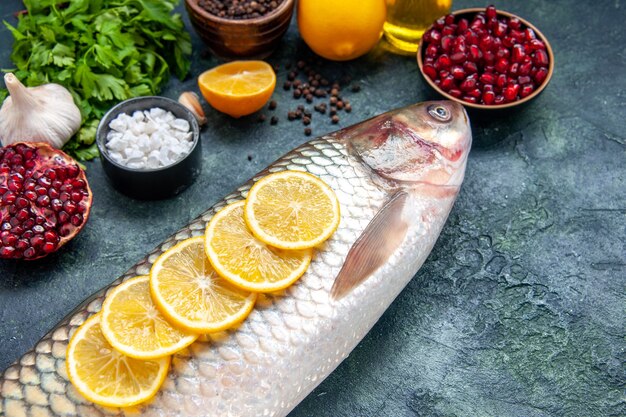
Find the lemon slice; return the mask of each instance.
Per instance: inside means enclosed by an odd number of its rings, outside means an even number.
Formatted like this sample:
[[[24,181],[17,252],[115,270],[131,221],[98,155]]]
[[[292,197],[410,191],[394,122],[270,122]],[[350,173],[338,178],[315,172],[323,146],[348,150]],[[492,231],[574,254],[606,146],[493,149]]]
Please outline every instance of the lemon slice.
[[[101,314],[99,313],[90,318],[76,330],[69,343],[66,354],[66,363],[69,379],[76,388],[86,399],[100,405],[112,407],[125,407],[135,405],[150,399],[156,394],[166,377],[170,362],[170,356],[153,360],[140,360],[129,357],[115,350],[103,336],[100,326]]]
[[[149,276],[139,276],[126,281],[115,288],[112,292],[107,295],[102,307],[101,329],[104,336],[115,349],[128,356],[139,359],[152,359],[170,355],[188,346],[198,338],[197,334],[184,331],[173,327],[159,311],[152,300],[150,293]]]
[[[258,240],[249,230],[243,217],[245,201],[241,201],[229,205],[214,215],[207,227],[205,237],[205,249],[210,262],[218,273],[232,283],[246,290],[258,292],[269,292],[284,289],[293,283],[304,274],[311,260],[313,249],[295,250],[291,251],[274,248]]]
[[[220,65],[204,72],[198,78],[198,85],[202,94],[209,104],[216,109],[237,118],[254,112],[261,109],[270,98],[275,88],[276,82],[275,72],[269,64],[263,61],[252,60],[234,61]]]
[[[204,249],[204,237],[200,236],[188,239],[171,248],[157,259],[151,270],[150,277],[150,285],[152,297],[160,311],[174,324],[191,332],[200,333],[216,332],[233,326],[244,320],[250,312],[256,300],[256,294],[236,287],[218,275],[210,264]]]
[[[338,227],[340,219],[340,210],[338,200],[333,190],[324,182],[316,176],[298,171],[283,171],[266,176],[254,184],[248,194],[245,207],[244,216],[247,224],[254,236],[260,240],[274,247],[285,249],[303,249],[319,245],[330,237]]]

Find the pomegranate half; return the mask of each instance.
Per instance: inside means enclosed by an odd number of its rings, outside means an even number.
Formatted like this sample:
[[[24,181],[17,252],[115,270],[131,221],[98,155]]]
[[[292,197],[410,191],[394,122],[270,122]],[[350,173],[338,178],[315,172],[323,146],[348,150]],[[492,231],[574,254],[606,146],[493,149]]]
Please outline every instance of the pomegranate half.
[[[43,143],[16,143],[0,149],[0,258],[8,258],[34,260],[45,256],[56,251],[75,236],[84,226],[88,218],[92,201],[92,194],[84,172],[73,159],[63,152]]]

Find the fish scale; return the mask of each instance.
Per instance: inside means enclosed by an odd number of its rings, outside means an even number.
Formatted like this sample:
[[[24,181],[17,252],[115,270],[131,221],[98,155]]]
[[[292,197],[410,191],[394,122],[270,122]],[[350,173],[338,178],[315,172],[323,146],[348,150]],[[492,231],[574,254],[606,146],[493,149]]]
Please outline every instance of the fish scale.
[[[335,300],[329,293],[350,249],[389,197],[390,191],[372,178],[372,169],[364,164],[349,148],[344,130],[307,143],[284,156],[168,239],[116,281],[84,302],[49,333],[29,352],[6,370],[0,379],[0,414],[8,417],[71,416],[121,416],[141,414],[148,417],[231,416],[285,416],[350,353],[419,268],[432,248],[457,193],[442,197],[421,196],[410,201],[419,221],[411,225],[406,237],[382,267],[345,297]],[[65,368],[65,353],[70,335],[90,316],[99,311],[107,292],[132,276],[149,274],[150,267],[161,254],[182,240],[203,234],[207,224],[215,213],[228,204],[244,199],[253,183],[269,173],[284,170],[304,171],[318,176],[335,191],[341,206],[341,219],[339,229],[316,253],[306,273],[293,285],[279,293],[261,294],[248,318],[237,328],[209,335],[173,356],[169,374],[156,397],[147,404],[127,410],[106,408],[94,405],[82,397],[68,380]]]

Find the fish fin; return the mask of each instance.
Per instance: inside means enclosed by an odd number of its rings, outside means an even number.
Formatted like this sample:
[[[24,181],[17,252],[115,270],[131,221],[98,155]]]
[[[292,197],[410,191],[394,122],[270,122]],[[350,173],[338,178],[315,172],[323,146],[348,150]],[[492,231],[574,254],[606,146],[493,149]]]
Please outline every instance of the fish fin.
[[[408,229],[408,223],[402,218],[402,214],[408,194],[404,191],[396,191],[373,218],[351,248],[341,269],[334,282],[331,292],[331,298],[340,299],[364,281],[386,262],[403,241]]]

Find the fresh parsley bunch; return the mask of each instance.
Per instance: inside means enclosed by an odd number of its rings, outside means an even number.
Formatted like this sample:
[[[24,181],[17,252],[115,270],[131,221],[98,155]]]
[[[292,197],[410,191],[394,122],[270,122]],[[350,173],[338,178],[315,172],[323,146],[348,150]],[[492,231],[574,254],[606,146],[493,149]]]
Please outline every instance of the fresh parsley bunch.
[[[190,68],[191,42],[180,15],[171,13],[180,0],[23,0],[28,12],[20,17],[16,28],[4,21],[15,40],[11,57],[17,68],[15,74],[27,87],[53,82],[58,83],[69,89],[82,113],[83,122],[79,131],[64,147],[65,151],[82,160],[88,160],[98,156],[95,140],[95,133],[100,118],[117,102],[136,96],[157,94],[168,79],[170,72],[174,72],[178,78],[183,79]],[[0,101],[7,95],[0,91]]]

